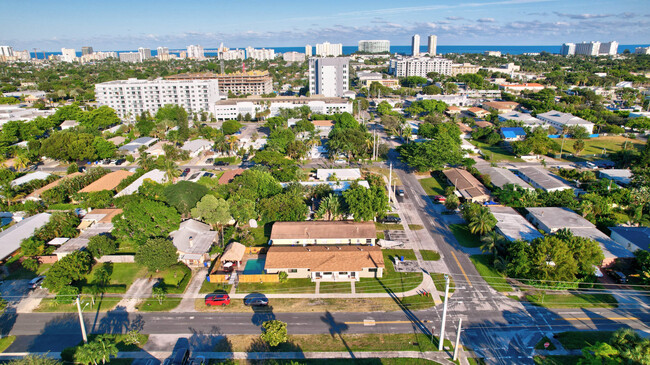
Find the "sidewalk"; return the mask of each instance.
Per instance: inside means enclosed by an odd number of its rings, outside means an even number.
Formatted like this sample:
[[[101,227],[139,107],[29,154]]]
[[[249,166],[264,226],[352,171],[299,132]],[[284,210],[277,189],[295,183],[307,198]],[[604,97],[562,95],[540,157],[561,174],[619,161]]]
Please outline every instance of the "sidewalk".
[[[199,297],[199,292],[202,285],[205,280],[208,273],[208,268],[202,267],[197,270],[193,272],[193,276],[184,293],[183,298],[178,306],[169,312],[196,312],[195,304],[195,300]]]

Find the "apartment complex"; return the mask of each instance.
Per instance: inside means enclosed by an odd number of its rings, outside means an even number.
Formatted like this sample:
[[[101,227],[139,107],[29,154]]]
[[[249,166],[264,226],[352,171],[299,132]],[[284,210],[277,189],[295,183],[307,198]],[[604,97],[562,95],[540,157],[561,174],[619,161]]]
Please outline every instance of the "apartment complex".
[[[145,111],[149,111],[153,114],[164,105],[171,104],[183,106],[189,113],[206,111],[212,113],[214,104],[219,98],[218,80],[166,80],[159,78],[151,81],[134,79],[119,80],[96,84],[95,89],[96,98],[99,105],[106,105],[114,109],[121,118],[131,119]]]
[[[618,42],[614,41],[608,42],[590,41],[592,42],[570,43],[565,43],[562,45],[560,53],[565,56],[576,55],[597,56],[616,55],[618,48]]]
[[[429,72],[434,72],[446,75],[452,75],[452,61],[444,58],[416,57],[404,57],[402,58],[391,59],[389,69],[389,73],[390,73],[398,77],[417,76],[426,77]]]
[[[358,51],[368,53],[379,53],[390,52],[390,40],[360,40],[358,44]]]
[[[290,52],[286,52],[282,54],[283,60],[286,62],[304,62],[306,57],[305,53],[293,52],[294,51]]]
[[[136,52],[126,52],[122,53],[119,53],[119,58],[120,62],[129,62],[134,63],[141,62],[140,58],[140,54]]]
[[[451,69],[451,76],[455,76],[461,74],[465,74],[476,73],[480,70],[480,66],[473,65],[469,63],[464,63],[462,64],[452,64]]]
[[[321,44],[316,44],[316,55],[322,57],[337,57],[342,55],[342,44],[340,43],[336,44],[332,44],[328,42],[325,42]]]
[[[559,133],[566,127],[571,127],[580,126],[584,127],[589,134],[593,134],[594,123],[588,121],[581,118],[575,116],[569,113],[565,113],[553,110],[545,113],[541,113],[537,115],[538,119],[549,124],[554,127]]]
[[[227,94],[230,92],[237,94],[250,94],[255,95],[268,94],[273,91],[273,83],[268,71],[250,71],[246,72],[238,72],[230,74],[200,73],[191,73],[174,75],[165,77],[166,80],[218,80],[220,94]]]
[[[349,90],[349,59],[344,57],[339,57],[335,58],[309,58],[309,89],[311,95],[319,95],[327,97],[339,97],[343,96],[345,92]]]
[[[253,59],[262,61],[267,60],[271,60],[275,58],[275,51],[272,49],[266,49],[264,48],[260,49],[256,49],[252,47],[248,47],[247,46],[246,51],[247,58],[251,58]]]
[[[437,36],[435,35],[429,35],[428,38],[428,52],[429,56],[435,56],[437,52]]]
[[[415,57],[419,56],[420,52],[420,38],[419,34],[416,34],[412,36],[411,54],[414,58]]]
[[[157,50],[157,58],[162,61],[166,61],[171,59],[168,47],[158,47]]]
[[[214,116],[219,120],[225,120],[236,119],[239,115],[244,116],[247,114],[254,118],[259,113],[268,113],[267,117],[279,116],[280,109],[293,109],[305,106],[309,107],[312,112],[318,114],[331,114],[347,112],[352,114],[352,103],[347,99],[335,97],[334,98],[320,97],[289,97],[279,96],[272,98],[249,97],[244,99],[230,99],[217,101],[214,106]]]
[[[305,56],[308,58],[313,56],[313,47],[311,45],[307,44],[305,47]]]
[[[71,49],[63,48],[61,50],[62,55],[61,56],[61,61],[70,63],[73,62],[77,60],[76,53],[75,49]]]
[[[202,46],[198,45],[189,45],[187,48],[187,58],[192,59],[201,60],[205,58],[204,54],[204,50]]]
[[[93,47],[88,46],[84,46],[83,48],[82,46],[82,56],[89,55],[94,53],[93,51]]]

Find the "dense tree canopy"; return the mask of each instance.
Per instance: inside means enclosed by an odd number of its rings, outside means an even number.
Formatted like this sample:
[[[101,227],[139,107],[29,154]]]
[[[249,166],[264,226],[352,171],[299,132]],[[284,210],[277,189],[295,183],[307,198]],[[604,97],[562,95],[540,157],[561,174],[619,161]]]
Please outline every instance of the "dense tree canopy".
[[[162,237],[167,237],[170,232],[179,228],[180,216],[176,209],[167,205],[162,202],[145,199],[134,199],[124,206],[122,214],[118,215],[113,218],[114,229],[113,234],[120,239],[133,242],[137,244],[142,244],[151,238]]]

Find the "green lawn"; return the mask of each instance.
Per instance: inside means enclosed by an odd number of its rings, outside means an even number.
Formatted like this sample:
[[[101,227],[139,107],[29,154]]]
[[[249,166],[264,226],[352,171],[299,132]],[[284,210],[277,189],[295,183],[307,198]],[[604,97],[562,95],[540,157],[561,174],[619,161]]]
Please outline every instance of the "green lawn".
[[[109,285],[106,289],[106,293],[125,293],[136,278],[143,277],[146,275],[147,269],[139,264],[133,263],[108,263],[104,264],[100,263],[95,265],[90,273],[86,275],[84,280],[82,280],[80,284],[82,293],[88,293],[89,285],[93,281],[96,271],[102,267],[104,267],[110,274]]]
[[[136,307],[138,311],[147,312],[158,312],[169,311],[177,307],[180,303],[182,299],[180,298],[166,298],[159,302],[158,299],[152,298],[148,298],[143,302],[137,305]]]
[[[504,275],[503,275],[494,269],[491,264],[491,255],[473,255],[469,257],[475,266],[478,272],[489,285],[496,290],[500,292],[508,292],[512,291],[512,288],[507,282]]]
[[[378,231],[377,233],[376,231],[377,239],[385,239],[385,233],[382,231]]]
[[[388,230],[404,230],[404,228],[402,224],[390,223],[383,223],[375,222],[376,229],[381,231]]]
[[[351,293],[351,282],[320,282],[320,293]]]
[[[296,279],[289,279],[284,283],[276,282],[278,283],[239,283],[237,287],[237,293],[249,293],[253,292],[270,293],[315,293],[315,283],[312,282],[310,278],[298,278]]]
[[[81,297],[82,308],[85,307],[84,312],[96,312],[98,311],[103,312],[111,310],[117,305],[121,298],[113,297],[106,297],[104,298],[96,297],[94,307],[90,297],[85,295]],[[63,312],[67,313],[72,312],[76,312],[77,308],[75,304],[60,304],[56,302],[54,298],[44,298],[34,312]]]
[[[1,338],[0,339],[0,353],[4,352],[15,340],[16,338],[16,336],[10,335],[12,336],[8,336]]]
[[[204,280],[202,285],[199,291],[200,294],[205,294],[220,291],[230,292],[231,286],[233,286],[226,283],[213,283],[209,282],[206,280]]]
[[[420,179],[419,181],[421,186],[423,187],[427,195],[431,196],[440,195],[445,195],[445,188],[447,185],[447,183],[436,177],[430,177],[428,178]]]
[[[514,162],[523,162],[522,158],[517,158],[509,149],[503,146],[499,145],[490,145],[486,143],[478,141],[471,140],[470,142],[479,148],[482,152],[485,159],[491,162],[499,162],[503,161]]]
[[[540,350],[546,350],[551,351],[556,349],[556,347],[551,341],[548,337],[545,336],[536,344],[535,349]],[[544,344],[548,342],[549,343],[549,347],[547,348],[544,347]]]
[[[424,229],[424,226],[415,224],[409,224],[408,226],[410,230],[420,230]]]
[[[631,139],[621,136],[605,136],[603,137],[593,138],[584,140],[585,144],[585,149],[579,153],[582,155],[593,155],[591,154],[601,155],[604,148],[606,154],[616,152],[621,150],[627,141],[627,146],[626,148],[630,150],[634,148],[640,151],[645,145],[639,140]],[[575,153],[573,146],[575,140],[567,138],[564,143],[564,152],[569,153]],[[562,139],[556,139],[558,144],[562,144]]]
[[[454,235],[457,241],[464,247],[473,248],[481,246],[480,238],[478,235],[472,234],[469,230],[468,226],[463,224],[452,224],[448,226]]]
[[[568,331],[557,334],[557,338],[564,348],[569,350],[578,349],[593,345],[597,342],[608,342],[614,332],[610,331]]]
[[[357,293],[381,293],[389,290],[396,293],[403,292],[416,288],[422,281],[422,273],[418,272],[414,273],[401,273],[395,272],[391,257],[404,255],[406,260],[415,260],[415,253],[411,250],[382,250],[385,266],[382,278],[362,278],[356,283],[355,287]]]
[[[293,365],[297,364],[304,365],[416,365],[440,365],[440,363],[431,360],[408,358],[367,358],[355,359],[333,358],[331,359],[300,359],[299,363],[294,360],[274,360],[272,364],[283,365]]]
[[[138,344],[128,344],[124,341],[129,337],[125,334],[103,334],[103,336],[107,336],[112,339],[115,343],[119,351],[138,351],[148,342],[149,336],[148,334],[137,334]],[[93,341],[96,337],[101,336],[98,334],[89,334],[88,337],[89,342]],[[79,344],[82,345],[83,343]]]
[[[268,223],[263,226],[259,226],[256,228],[247,228],[252,235],[254,240],[253,246],[267,246],[270,239],[270,235],[272,226],[272,223]]]
[[[150,273],[152,277],[162,279],[164,285],[167,293],[174,294],[179,294],[183,293],[191,278],[191,269],[182,263],[178,263],[167,269],[156,273]]]
[[[579,355],[551,355],[547,356],[536,356],[533,358],[535,365],[573,365],[577,364],[580,359],[583,359],[583,357]]]
[[[538,306],[549,308],[615,308],[618,306],[615,298],[609,294],[585,294],[572,293],[568,294],[547,294],[527,295],[526,298],[529,302]]]
[[[446,283],[445,282],[444,274],[440,273],[431,273],[430,275],[432,278],[436,287],[436,290],[440,293],[441,297],[441,300],[444,299],[444,295]],[[453,293],[455,290],[455,283],[453,279],[453,277],[449,276],[450,280],[450,282],[449,293]]]
[[[441,256],[440,255],[437,251],[431,250],[420,250],[420,254],[422,255],[423,260],[428,261],[435,261],[440,260]]]

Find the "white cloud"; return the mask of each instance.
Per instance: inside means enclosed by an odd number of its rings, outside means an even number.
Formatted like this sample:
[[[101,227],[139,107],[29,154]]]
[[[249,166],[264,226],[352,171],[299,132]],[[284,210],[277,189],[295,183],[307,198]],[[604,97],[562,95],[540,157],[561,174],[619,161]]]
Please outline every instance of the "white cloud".
[[[481,18],[477,20],[478,22],[487,23],[491,23],[495,22],[495,19],[493,18]]]

